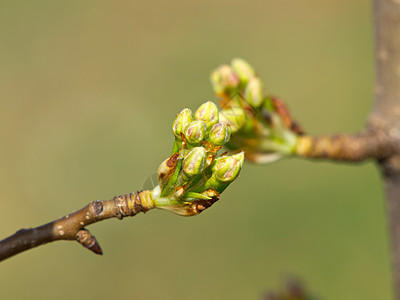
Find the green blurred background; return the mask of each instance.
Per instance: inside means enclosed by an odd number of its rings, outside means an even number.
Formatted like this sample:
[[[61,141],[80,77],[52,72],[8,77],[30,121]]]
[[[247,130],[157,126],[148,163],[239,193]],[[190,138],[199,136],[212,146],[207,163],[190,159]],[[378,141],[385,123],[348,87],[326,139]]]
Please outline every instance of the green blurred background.
[[[357,131],[363,127],[372,103],[373,66],[373,33],[370,0],[243,1],[7,1],[1,0],[0,9],[0,237],[4,237],[23,227],[37,226],[80,208],[91,201],[141,189],[146,179],[170,153],[173,137],[170,127],[175,115],[185,106],[194,109],[207,100],[214,99],[208,78],[212,69],[237,57],[245,58],[256,67],[272,92],[284,98],[307,131],[314,134]],[[383,194],[378,171],[373,163],[351,165],[288,159],[266,166],[245,165],[240,177],[211,209],[196,217],[182,218],[163,211],[155,211],[122,221],[111,220],[89,227],[103,248],[104,256],[96,256],[75,243],[59,242],[32,250],[5,261],[0,266],[0,299],[260,299],[265,291],[278,289],[286,275],[293,274],[301,277],[313,293],[325,299],[390,299],[392,294]]]

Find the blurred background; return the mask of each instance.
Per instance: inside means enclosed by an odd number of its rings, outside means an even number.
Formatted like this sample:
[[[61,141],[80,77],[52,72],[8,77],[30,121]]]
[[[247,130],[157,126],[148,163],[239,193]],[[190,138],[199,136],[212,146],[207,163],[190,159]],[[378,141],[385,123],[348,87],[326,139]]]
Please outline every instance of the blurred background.
[[[308,133],[316,134],[359,131],[363,127],[372,103],[373,67],[373,33],[370,1],[356,0],[250,1],[93,1],[2,1],[0,8],[0,239],[23,227],[38,226],[82,207],[92,201],[138,190],[170,153],[173,140],[171,125],[175,115],[185,106],[194,110],[203,102],[214,99],[208,74],[221,63],[229,63],[233,57],[242,57],[255,66],[271,92],[282,97]],[[390,299],[392,294],[383,194],[378,171],[373,162],[355,165],[287,159],[265,166],[245,165],[240,177],[211,209],[196,217],[184,218],[162,211],[154,211],[121,221],[115,219],[93,225],[89,229],[99,240],[104,252],[102,257],[94,255],[76,243],[60,242],[37,248],[2,262],[0,266],[0,299],[260,299],[266,291],[279,289],[285,276],[292,274],[301,278],[313,293],[323,299]]]

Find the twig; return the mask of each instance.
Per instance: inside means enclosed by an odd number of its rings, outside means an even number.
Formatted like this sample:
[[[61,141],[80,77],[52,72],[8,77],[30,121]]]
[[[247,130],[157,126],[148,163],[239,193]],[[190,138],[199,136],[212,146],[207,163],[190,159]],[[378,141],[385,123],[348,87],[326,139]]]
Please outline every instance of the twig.
[[[339,134],[331,136],[300,136],[297,143],[296,151],[296,155],[308,158],[317,159],[327,159],[340,161],[357,162],[364,161],[368,159],[383,160],[396,154],[400,154],[400,140],[397,138],[392,136],[384,130],[375,130],[357,134]]]
[[[4,260],[10,257],[29,249],[51,242],[59,240],[75,240],[83,246],[97,254],[103,254],[97,239],[84,227],[89,225],[106,219],[113,218],[123,219],[123,217],[134,216],[141,212],[146,212],[155,207],[150,195],[150,191],[144,191],[114,197],[113,199],[106,201],[94,201],[89,204],[80,210],[49,223],[35,228],[26,229],[22,229],[18,231],[13,235],[1,241],[0,242],[0,261]]]

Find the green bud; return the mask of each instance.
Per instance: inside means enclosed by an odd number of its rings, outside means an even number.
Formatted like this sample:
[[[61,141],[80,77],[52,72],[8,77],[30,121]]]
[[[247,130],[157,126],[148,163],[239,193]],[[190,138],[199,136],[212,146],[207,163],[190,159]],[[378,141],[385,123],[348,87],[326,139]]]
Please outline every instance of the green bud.
[[[262,82],[257,78],[255,77],[250,79],[245,89],[244,96],[247,102],[252,106],[257,108],[258,107],[263,103],[264,98],[263,87]]]
[[[212,169],[215,176],[219,181],[226,183],[231,182],[237,178],[239,174],[244,161],[244,151],[237,154],[230,156],[224,156],[217,159]]]
[[[212,176],[198,189],[205,191],[214,191],[220,194],[237,178],[239,174],[244,161],[244,152],[235,155],[229,156],[225,156],[215,159],[212,166]]]
[[[203,121],[199,120],[198,121],[194,121],[190,123],[186,126],[185,131],[184,133],[188,143],[192,145],[198,145],[205,139],[206,131],[206,127]]]
[[[209,101],[200,106],[195,113],[195,118],[198,120],[203,120],[205,124],[207,129],[209,129],[215,124],[219,121],[219,115],[217,106],[213,103],[213,102]]]
[[[228,142],[230,140],[231,132],[231,128],[229,124],[220,122],[220,123],[215,124],[212,128],[209,134],[209,142],[217,146],[221,146]]]
[[[191,110],[187,108],[185,108],[177,115],[173,123],[172,127],[175,137],[179,140],[181,140],[181,133],[184,133],[185,128],[193,121],[193,115]]]
[[[233,58],[231,65],[233,69],[237,74],[240,79],[241,82],[245,84],[252,78],[255,76],[255,70],[244,60],[239,58],[235,58],[234,60]]]
[[[214,72],[212,72],[210,79],[215,93],[220,94],[226,91],[236,88],[239,84],[240,81],[238,76],[230,66],[226,65],[221,65],[221,66],[217,68]]]
[[[244,124],[246,119],[246,117],[245,113],[242,108],[238,107],[231,107],[233,108],[222,110],[220,113],[220,122],[224,122],[229,124],[231,128],[232,133],[234,133],[238,131]]]
[[[195,147],[186,155],[182,163],[182,168],[185,175],[190,178],[199,174],[204,170],[206,158],[206,152],[205,148],[201,147]]]

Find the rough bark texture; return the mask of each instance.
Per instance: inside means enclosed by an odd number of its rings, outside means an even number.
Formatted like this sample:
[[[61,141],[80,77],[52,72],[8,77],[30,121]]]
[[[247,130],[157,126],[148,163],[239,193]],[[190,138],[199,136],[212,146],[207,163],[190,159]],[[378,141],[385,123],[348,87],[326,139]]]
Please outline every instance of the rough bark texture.
[[[376,68],[375,99],[375,105],[369,122],[369,126],[375,129],[379,129],[385,132],[400,144],[400,0],[374,0],[373,10],[375,25],[375,46]],[[400,156],[398,153],[380,160],[387,197],[387,212],[391,244],[393,276],[394,282],[395,298],[400,300]]]

